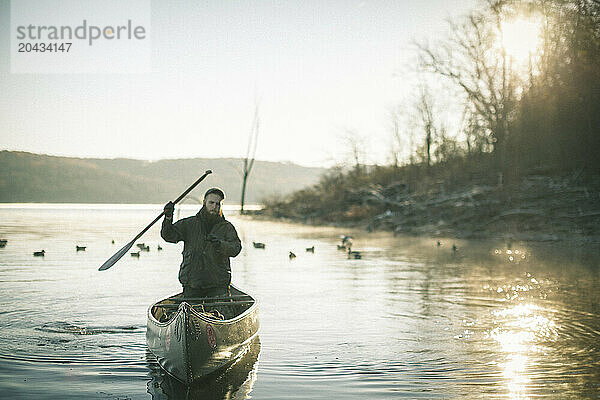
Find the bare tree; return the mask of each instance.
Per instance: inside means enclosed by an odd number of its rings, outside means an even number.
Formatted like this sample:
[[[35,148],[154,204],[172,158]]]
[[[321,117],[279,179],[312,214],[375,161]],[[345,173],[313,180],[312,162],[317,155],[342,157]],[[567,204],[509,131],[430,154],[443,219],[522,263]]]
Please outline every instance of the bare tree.
[[[417,106],[417,110],[420,122],[425,134],[425,143],[426,161],[428,169],[431,165],[431,150],[436,130],[433,115],[433,101],[428,89],[424,86],[421,86],[421,94]]]
[[[389,111],[389,115],[391,126],[390,157],[392,164],[397,168],[403,164],[408,162],[412,151],[413,138],[412,131],[410,130],[408,121],[412,113],[406,111],[406,107],[400,106]]]
[[[345,143],[346,147],[347,155],[352,161],[355,174],[359,175],[362,171],[366,156],[367,152],[367,148],[366,143],[363,137],[359,135],[356,131],[350,129],[346,129],[344,133],[343,139]]]
[[[490,7],[487,13],[472,13],[460,24],[451,23],[451,37],[445,42],[440,44],[440,48],[435,50],[427,44],[418,44],[420,66],[424,70],[447,78],[461,88],[466,97],[469,106],[467,110],[473,113],[472,117],[485,127],[490,137],[494,152],[502,159],[501,153],[509,128],[509,118],[514,112],[516,101],[516,90],[506,53],[498,44],[502,33],[500,27],[501,8],[497,7]]]
[[[248,178],[254,165],[260,123],[258,102],[256,102],[255,107],[254,116],[249,135],[247,150],[243,163],[242,180],[242,185],[240,205],[240,214],[244,214],[245,195],[246,191]]]
[[[389,113],[392,125],[392,139],[390,149],[390,156],[394,167],[398,168],[400,163],[400,153],[402,146],[402,139],[400,133],[399,121],[399,117],[396,112],[391,112]]]

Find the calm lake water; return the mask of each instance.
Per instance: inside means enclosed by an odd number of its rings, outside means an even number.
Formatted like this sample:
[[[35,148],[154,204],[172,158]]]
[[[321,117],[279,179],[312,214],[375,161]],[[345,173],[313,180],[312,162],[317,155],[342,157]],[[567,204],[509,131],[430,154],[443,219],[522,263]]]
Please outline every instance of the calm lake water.
[[[112,268],[100,273],[97,268],[152,220],[163,206],[1,205],[0,210],[0,237],[9,241],[0,251],[0,398],[15,399],[207,399],[309,399],[482,398],[515,399],[546,398],[577,399],[600,398],[600,275],[598,246],[535,245],[487,241],[455,241],[447,239],[410,238],[354,231],[354,249],[362,251],[363,259],[350,261],[337,247],[339,236],[350,231],[251,220],[230,214],[245,247],[232,264],[234,283],[259,299],[261,327],[259,337],[244,358],[222,374],[187,389],[161,371],[145,346],[146,310],[152,302],[181,290],[177,278],[182,246],[162,242],[157,224],[141,240],[151,247],[137,259],[127,255]],[[198,206],[184,206],[181,217],[195,213]],[[266,250],[254,249],[251,241],[266,242]],[[32,252],[45,249],[46,257],[33,257]],[[86,251],[75,252],[75,245],[87,246]],[[288,253],[292,251],[298,256],[290,261]],[[314,255],[304,250],[315,245]]]

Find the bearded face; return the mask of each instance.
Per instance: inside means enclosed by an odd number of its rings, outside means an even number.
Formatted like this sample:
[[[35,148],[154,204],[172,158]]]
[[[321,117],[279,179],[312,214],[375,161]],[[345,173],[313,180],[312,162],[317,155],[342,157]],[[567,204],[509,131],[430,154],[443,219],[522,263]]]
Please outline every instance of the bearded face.
[[[209,193],[204,199],[203,204],[203,208],[202,208],[204,216],[208,222],[213,223],[217,222],[222,216],[222,212],[221,205],[222,200],[220,196],[214,193]]]

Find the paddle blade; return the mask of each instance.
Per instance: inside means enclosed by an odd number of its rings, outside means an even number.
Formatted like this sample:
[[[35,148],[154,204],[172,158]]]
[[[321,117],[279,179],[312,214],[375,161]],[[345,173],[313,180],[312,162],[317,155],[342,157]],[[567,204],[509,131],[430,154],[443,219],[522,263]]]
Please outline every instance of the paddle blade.
[[[98,270],[101,271],[108,269],[114,265],[123,255],[127,253],[129,249],[133,246],[135,239],[124,246],[122,248],[106,261],[104,263]]]

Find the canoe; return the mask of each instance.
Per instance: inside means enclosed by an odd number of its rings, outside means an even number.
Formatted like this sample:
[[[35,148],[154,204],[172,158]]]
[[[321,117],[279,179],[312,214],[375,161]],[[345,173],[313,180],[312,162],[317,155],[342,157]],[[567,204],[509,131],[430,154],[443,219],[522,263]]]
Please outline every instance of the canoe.
[[[258,359],[261,349],[260,338],[258,334],[251,342],[246,353],[229,366],[192,383],[191,385],[185,384],[164,371],[156,362],[156,358],[150,351],[146,351],[147,363],[149,373],[148,392],[153,400],[184,399],[249,399],[252,390],[257,378],[258,366]]]
[[[189,384],[231,364],[246,352],[252,339],[256,337],[259,329],[258,304],[254,298],[231,285],[231,296],[203,298],[183,298],[181,293],[159,301],[149,307],[146,338],[149,350],[154,354],[158,363],[165,371],[185,384]]]

